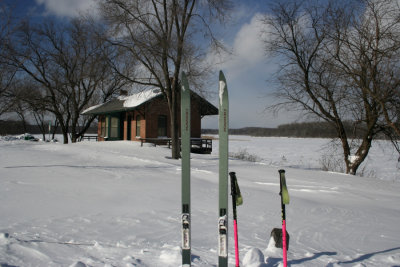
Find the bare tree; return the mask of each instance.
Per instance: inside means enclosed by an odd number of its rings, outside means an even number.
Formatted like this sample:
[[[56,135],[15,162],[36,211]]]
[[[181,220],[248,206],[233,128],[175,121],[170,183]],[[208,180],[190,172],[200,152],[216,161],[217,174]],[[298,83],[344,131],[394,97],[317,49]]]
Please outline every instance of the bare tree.
[[[180,158],[180,153],[178,140],[179,136],[178,127],[179,114],[178,110],[179,94],[179,74],[183,68],[191,78],[191,82],[199,86],[201,79],[208,71],[201,59],[205,57],[205,50],[211,46],[204,44],[204,37],[208,38],[213,46],[218,46],[217,40],[213,37],[209,22],[214,18],[222,19],[230,4],[228,0],[215,1],[209,0],[205,1],[187,0],[103,0],[101,7],[103,15],[110,28],[112,44],[126,51],[132,64],[136,64],[136,71],[129,77],[124,77],[138,84],[159,88],[167,99],[171,120],[172,158]],[[201,45],[196,45],[196,38],[203,38]],[[199,37],[198,32],[204,33]]]
[[[0,116],[4,113],[9,111],[13,104],[12,98],[13,94],[12,91],[13,83],[15,80],[15,76],[17,69],[11,65],[9,63],[7,59],[7,46],[10,40],[10,36],[13,30],[12,27],[11,10],[7,6],[3,4],[3,1],[0,1]]]
[[[395,130],[399,128],[394,122],[398,119],[400,80],[399,76],[400,42],[400,9],[397,1],[383,0],[363,0],[359,2],[361,8],[349,14],[343,13],[344,8],[335,10],[332,16],[336,22],[342,21],[342,25],[338,27],[340,23],[331,24],[333,29],[331,38],[334,49],[327,50],[334,59],[335,68],[346,80],[350,86],[357,88],[355,96],[360,100],[362,106],[356,110],[355,115],[359,115],[361,110],[365,111],[364,116],[353,116],[359,120],[365,119],[366,136],[369,136],[376,126],[386,134],[392,135],[393,131],[387,131],[388,126]],[[372,140],[365,139],[359,149],[364,150],[371,145]],[[357,151],[356,155],[362,160],[362,154]],[[343,21],[347,21],[344,26]]]
[[[400,138],[400,32],[400,6],[398,1],[382,0],[363,0],[362,2],[365,7],[365,11],[363,16],[355,22],[352,28],[352,32],[345,32],[340,35],[345,37],[339,39],[336,33],[335,39],[340,40],[338,44],[339,49],[335,55],[340,67],[346,70],[354,83],[359,83],[360,87],[365,88],[365,92],[370,96],[379,104],[385,123],[391,130],[385,132],[390,136],[394,134],[393,140]],[[360,69],[357,69],[343,60],[343,57],[350,57],[358,63],[366,75],[361,75]],[[348,37],[349,34],[353,34],[352,38]]]
[[[343,149],[343,158],[346,165],[346,173],[356,174],[357,170],[368,154],[373,140],[382,129],[382,109],[378,102],[371,92],[376,93],[381,90],[381,81],[377,74],[381,66],[388,66],[385,57],[373,58],[375,53],[375,46],[366,34],[378,34],[380,29],[370,28],[367,22],[373,20],[373,15],[370,11],[372,1],[376,2],[381,0],[362,1],[347,3],[336,1],[325,2],[312,0],[299,2],[294,0],[276,4],[272,10],[272,14],[266,15],[263,20],[266,30],[265,44],[267,51],[284,58],[280,71],[277,76],[280,87],[276,95],[286,101],[275,106],[275,108],[297,108],[328,122],[334,127]],[[359,139],[349,139],[350,134],[344,124],[349,122],[353,124],[352,130],[356,132]]]
[[[84,134],[95,117],[82,119],[81,112],[93,103],[95,97],[101,97],[104,101],[109,97],[125,83],[118,79],[110,83],[110,77],[114,74],[108,63],[108,58],[113,52],[113,48],[105,43],[103,38],[98,37],[102,32],[101,26],[88,19],[78,18],[64,24],[56,24],[51,21],[36,25],[26,22],[21,25],[12,46],[8,47],[11,62],[23,72],[26,77],[35,83],[38,90],[34,97],[26,100],[36,105],[41,105],[55,116],[62,130],[64,138],[64,143],[68,143],[68,133],[71,133],[71,142],[76,142],[77,138]]]
[[[14,112],[16,112],[20,118],[24,123],[28,120],[24,118],[26,117],[30,120],[34,120],[36,124],[42,135],[42,139],[46,141],[46,133],[48,133],[48,122],[51,115],[46,109],[46,103],[43,98],[39,97],[44,90],[40,86],[31,79],[28,78],[23,80],[19,79],[15,87],[14,94]]]

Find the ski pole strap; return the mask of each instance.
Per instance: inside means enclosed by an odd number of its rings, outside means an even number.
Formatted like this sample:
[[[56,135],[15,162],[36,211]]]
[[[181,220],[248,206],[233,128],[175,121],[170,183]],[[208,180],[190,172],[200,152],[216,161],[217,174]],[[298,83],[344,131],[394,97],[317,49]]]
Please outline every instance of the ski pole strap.
[[[237,180],[236,174],[235,172],[231,172],[229,173],[231,180],[231,194],[234,199],[236,206],[239,206],[243,204],[243,199],[240,190]]]
[[[231,180],[231,193],[232,199],[233,217],[235,221],[237,219],[236,206],[237,197],[235,183],[236,177],[235,172],[231,172],[229,173]]]
[[[288,204],[289,204],[290,200],[286,183],[285,174],[285,170],[281,169],[280,171],[279,169],[280,179],[280,193],[279,193],[281,197],[281,201],[283,205]]]

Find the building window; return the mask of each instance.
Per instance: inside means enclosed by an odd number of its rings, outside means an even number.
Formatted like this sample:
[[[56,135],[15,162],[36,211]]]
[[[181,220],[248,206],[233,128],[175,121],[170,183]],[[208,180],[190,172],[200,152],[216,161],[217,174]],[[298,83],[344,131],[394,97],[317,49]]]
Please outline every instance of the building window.
[[[142,116],[138,115],[136,117],[136,137],[140,137],[141,120],[141,117]]]
[[[167,116],[163,115],[159,115],[158,118],[158,137],[167,137]]]
[[[108,136],[109,130],[108,132],[109,128],[109,118],[106,116],[104,116],[101,120],[101,137],[107,138]]]
[[[115,117],[111,117],[111,126],[110,137],[113,138],[117,138],[119,137],[118,133],[119,127],[119,118]]]

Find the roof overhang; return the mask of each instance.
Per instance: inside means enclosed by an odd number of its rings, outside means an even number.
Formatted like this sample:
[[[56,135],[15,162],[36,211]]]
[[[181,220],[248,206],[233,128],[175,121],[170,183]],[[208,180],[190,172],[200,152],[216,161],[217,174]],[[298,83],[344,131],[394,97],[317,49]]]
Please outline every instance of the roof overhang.
[[[120,112],[132,110],[136,109],[146,103],[156,98],[163,97],[163,94],[158,90],[150,90],[142,92],[133,95],[115,98],[102,104],[96,105],[89,108],[83,111],[81,115],[100,115]],[[199,102],[200,112],[200,116],[214,115],[218,115],[218,109],[212,104],[204,98],[200,96],[191,90],[192,98]]]

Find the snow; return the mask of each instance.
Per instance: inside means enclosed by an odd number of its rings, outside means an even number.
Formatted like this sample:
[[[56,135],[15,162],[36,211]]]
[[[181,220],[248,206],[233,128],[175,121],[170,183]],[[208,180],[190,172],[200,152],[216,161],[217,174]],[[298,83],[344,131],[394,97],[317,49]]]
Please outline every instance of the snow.
[[[226,83],[224,81],[220,80],[219,83],[219,95],[220,103],[220,107],[222,106],[223,96],[224,91],[225,93],[226,87]]]
[[[121,141],[111,142],[83,142],[65,145],[59,143],[35,142],[5,137],[0,139],[0,266],[181,266],[180,198],[180,160],[169,159],[170,151],[167,147],[140,146],[138,142]],[[322,149],[330,141],[323,139],[273,138],[230,136],[230,152],[246,151],[257,158],[256,163],[231,158],[229,170],[236,172],[244,202],[237,209],[241,266],[282,266],[282,251],[274,247],[270,239],[270,230],[281,225],[278,170],[284,167],[291,201],[286,207],[287,229],[290,235],[289,266],[400,266],[400,172],[396,166],[398,156],[387,141],[375,142],[365,167],[371,175],[363,177],[321,171],[319,158],[326,152]],[[212,155],[191,154],[192,194],[192,266],[217,266],[218,177],[218,140],[214,140]],[[235,265],[232,214],[229,212],[229,266]]]
[[[124,104],[122,105],[126,108],[131,108],[136,107],[146,102],[151,99],[160,95],[161,95],[161,91],[156,89],[154,90],[148,90],[141,92],[125,97],[121,100],[125,100]]]
[[[350,155],[349,154],[348,159],[352,165],[353,164],[359,159],[359,156],[355,155]]]
[[[97,108],[103,105],[104,105],[104,103],[100,103],[102,104],[95,105],[88,108],[82,111],[82,114],[84,114]]]

